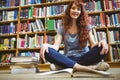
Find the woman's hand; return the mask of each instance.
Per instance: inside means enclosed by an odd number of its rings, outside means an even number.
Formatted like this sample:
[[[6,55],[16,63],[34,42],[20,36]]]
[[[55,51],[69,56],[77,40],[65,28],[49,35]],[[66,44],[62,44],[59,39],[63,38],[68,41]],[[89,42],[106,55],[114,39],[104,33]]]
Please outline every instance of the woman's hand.
[[[40,50],[40,57],[44,60],[42,61],[46,62],[44,54],[46,53],[44,52],[48,53],[48,44],[45,43],[45,45],[44,43]]]
[[[106,42],[102,41],[101,41],[98,43],[98,47],[101,47],[102,45],[102,49],[100,53],[102,55],[103,54],[107,54],[108,50],[108,44]]]

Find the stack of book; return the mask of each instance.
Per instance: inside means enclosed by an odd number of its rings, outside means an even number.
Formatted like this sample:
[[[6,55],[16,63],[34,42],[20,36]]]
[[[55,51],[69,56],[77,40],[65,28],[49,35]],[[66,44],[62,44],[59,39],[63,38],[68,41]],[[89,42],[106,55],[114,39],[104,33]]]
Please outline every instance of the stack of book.
[[[11,70],[12,75],[13,74],[26,73],[36,73],[37,71],[37,64],[38,60],[37,57],[25,56],[21,56],[19,57],[12,57],[11,60],[12,65],[10,66]]]

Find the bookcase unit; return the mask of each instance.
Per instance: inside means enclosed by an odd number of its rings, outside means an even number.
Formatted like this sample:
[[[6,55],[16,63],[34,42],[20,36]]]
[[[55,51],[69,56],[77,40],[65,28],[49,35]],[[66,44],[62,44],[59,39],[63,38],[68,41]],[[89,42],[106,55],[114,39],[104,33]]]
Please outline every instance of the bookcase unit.
[[[20,56],[21,54],[28,55],[29,52],[29,56],[33,53],[39,54],[40,49],[41,45],[45,42],[52,44],[54,43],[56,33],[56,29],[61,25],[61,21],[62,15],[66,9],[66,5],[72,0],[28,0],[31,2],[27,2],[27,0],[10,0],[12,1],[10,2],[6,0],[1,0],[0,3],[0,51],[0,64],[1,62],[0,70],[5,67],[10,65],[10,58],[13,56]],[[120,33],[120,1],[118,0],[82,0],[86,3],[85,7],[89,15],[90,20],[90,24],[94,27],[93,30],[93,34],[96,41],[103,40],[104,40],[108,43],[109,51],[106,58],[105,57],[105,61],[116,67],[120,67]],[[54,27],[50,28],[48,28],[49,24],[50,21]],[[65,47],[60,47],[60,50],[64,48]],[[37,62],[41,64],[41,61]],[[11,3],[13,1],[12,5]]]

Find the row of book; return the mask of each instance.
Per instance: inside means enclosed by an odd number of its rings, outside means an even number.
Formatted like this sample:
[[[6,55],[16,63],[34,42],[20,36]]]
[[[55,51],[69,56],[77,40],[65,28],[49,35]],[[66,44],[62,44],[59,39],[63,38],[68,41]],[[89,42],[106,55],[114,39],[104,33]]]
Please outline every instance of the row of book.
[[[31,74],[32,73],[36,73],[37,71],[37,64],[38,62],[37,57],[31,56],[19,56],[17,57],[12,57],[11,59],[11,63],[10,67],[11,71],[11,74],[18,74],[25,73],[23,74],[27,73]]]
[[[93,33],[94,39],[97,43],[98,42],[102,40],[106,42],[107,44],[107,36],[105,31],[96,31],[93,27]]]
[[[115,26],[119,27],[120,25],[120,13],[113,13],[115,14],[111,14],[105,15],[106,19],[106,26],[112,26],[110,25]]]
[[[100,13],[100,15],[93,15],[89,16],[90,22],[91,25],[95,27],[101,27],[110,26],[114,26],[119,27],[120,25],[120,13],[116,13],[108,14]]]
[[[17,57],[12,57],[11,60],[11,65],[10,66],[12,75],[13,74],[26,73],[31,73],[29,74],[33,73],[36,73],[37,71],[37,64],[40,63],[41,63],[40,57],[40,53],[38,52],[32,51],[29,51],[25,52],[19,52]]]
[[[18,5],[22,6],[36,4],[40,4],[44,1],[40,0],[0,0],[0,7],[4,8],[11,7],[20,6]],[[58,1],[56,2],[61,1],[66,1],[64,0],[49,0],[46,2],[55,2]]]
[[[103,0],[104,6],[104,10],[109,10],[120,9],[120,0]]]
[[[34,4],[38,4],[42,3],[42,0],[21,0],[20,6],[30,5]]]
[[[45,28],[42,21],[39,19],[34,20],[36,21],[31,22],[29,21],[25,22],[21,22],[18,30],[19,33],[30,32],[41,32],[45,30]]]
[[[86,2],[85,9],[88,11],[86,12],[91,12],[102,11],[101,0],[90,0]]]
[[[4,11],[0,11],[0,21],[6,21],[17,20],[18,18],[18,10],[10,10],[12,11],[2,10]]]
[[[56,37],[57,36],[48,35],[46,36],[45,37],[45,43],[54,44]]]
[[[40,4],[44,2],[41,0],[21,0],[20,6],[30,5],[35,4]],[[67,1],[65,0],[47,0],[45,1],[49,3],[50,2],[56,2]]]
[[[25,8],[21,9],[20,14],[20,19],[29,18],[33,18],[34,16],[33,12],[34,13],[33,9],[34,11],[34,7],[32,6],[28,7],[30,8]]]
[[[46,16],[44,15],[49,16],[60,15],[64,13],[66,9],[67,5],[55,5],[53,6],[47,6],[46,8],[42,7],[44,8],[37,8],[33,11],[36,11],[36,15],[37,14],[39,14],[37,12],[39,12],[39,13],[40,14],[35,16]],[[47,13],[47,14],[46,15],[46,13]]]
[[[10,24],[6,24],[2,25],[4,24],[0,25],[0,34],[15,34],[17,30],[17,24],[14,24],[12,21]]]
[[[18,61],[21,62],[25,59],[23,59],[11,60],[11,58],[15,56],[15,53],[3,53],[5,54],[0,54],[0,63],[4,63],[9,64],[12,62]],[[26,57],[26,62],[30,59],[27,57],[35,57],[35,61],[39,62],[40,63],[41,63],[40,58],[40,53],[38,52],[33,52],[27,51],[29,52],[20,52],[18,53],[18,57]]]
[[[105,19],[103,13],[100,13],[100,15],[93,15],[89,16],[90,24],[94,27],[105,27]]]
[[[35,51],[28,51],[24,52],[20,52],[18,53],[18,57],[35,57],[35,61],[39,62],[40,63],[41,63],[40,58],[40,53]],[[14,61],[15,60],[11,61],[14,62]],[[18,61],[20,61],[19,59]],[[21,60],[22,62],[22,59]]]
[[[42,21],[43,20],[37,19],[34,21],[28,21],[30,20],[23,22],[21,22],[19,28],[18,26],[18,31],[19,33],[32,32],[41,32],[45,30],[45,27]],[[17,28],[18,24],[11,22],[10,24],[2,25],[0,25],[0,34],[15,34],[17,32]],[[47,29],[48,31],[51,30],[55,30],[62,26],[62,20],[60,19],[48,19],[46,22]]]
[[[102,14],[100,13],[102,15],[90,16],[89,15],[90,22],[91,20],[90,24],[93,26],[98,27],[105,27],[105,25],[110,26],[115,26],[119,27],[120,23],[120,17],[119,19],[120,15],[119,13],[115,14],[112,14],[106,15],[106,20],[103,18],[105,18],[103,14],[102,12]],[[19,26],[18,32],[39,32],[44,31],[44,27],[43,22],[39,19],[34,20],[36,21],[30,22],[31,21],[21,22],[20,24],[20,28]],[[0,34],[12,34],[16,33],[17,24],[14,24],[12,21],[11,23],[7,25],[8,24],[4,25],[0,25]],[[47,30],[55,30],[61,26],[62,26],[62,20],[57,19],[59,20],[57,20],[53,19],[51,20],[47,20]]]
[[[15,49],[16,47],[16,38],[14,37],[10,37],[12,38],[4,38],[0,39],[0,50]]]
[[[109,10],[120,9],[120,1],[118,0],[89,0],[89,1],[86,2],[86,4],[85,9],[89,12],[93,11],[91,12],[96,11],[102,11],[103,10],[101,5],[102,5],[105,5],[104,6],[104,10]],[[102,1],[103,1],[103,4],[102,3]]]
[[[16,39],[18,40],[17,43],[18,44],[17,48],[40,48],[42,46],[43,42],[43,36],[42,36],[35,34],[35,36],[31,36],[25,35],[25,37]]]
[[[19,28],[18,26],[18,31],[19,33],[32,32],[40,32],[45,31],[45,27],[42,21],[43,20],[37,19],[35,21],[29,22],[31,21],[21,22]],[[46,27],[47,31],[56,30],[60,27],[62,26],[62,20],[60,19],[50,19],[46,21]]]
[[[116,42],[120,42],[120,31],[112,31],[112,30],[108,32],[110,36],[110,42],[112,43]]]
[[[10,62],[11,58],[11,57],[15,56],[14,53],[3,53],[5,54],[0,54],[0,64],[11,64],[11,60]]]
[[[85,7],[87,11],[102,11],[101,2],[101,0],[96,0],[98,1],[94,0],[88,0],[90,1],[86,2],[86,6]],[[120,9],[120,1],[118,0],[103,0],[104,6],[104,10],[111,10],[116,9]],[[0,3],[0,7],[10,7],[11,5],[11,7],[15,6],[19,6],[19,2],[20,2],[19,0],[1,0]],[[35,4],[41,4],[42,2],[42,0],[21,0],[21,1],[20,6],[28,5]],[[56,2],[63,1],[65,0],[47,0],[47,2]]]
[[[43,36],[42,36],[35,34],[35,36],[31,36],[25,35],[25,37],[24,38],[20,38],[16,39],[18,40],[17,43],[18,41],[17,45],[18,44],[17,48],[40,48],[42,46],[43,42]],[[49,35],[45,36],[45,40],[44,38],[45,42],[44,40],[45,43],[54,44],[54,42],[56,38],[57,37],[52,35]]]
[[[60,15],[63,13],[64,13],[65,9],[66,9],[66,5],[59,5],[55,6],[54,4],[54,6],[40,7],[41,8],[37,7],[39,8],[31,6],[28,8],[22,8],[20,12],[20,18],[22,19],[23,18],[27,18],[40,17],[47,16]]]
[[[57,6],[50,6],[46,8],[47,7],[39,8],[35,8],[32,6],[29,8],[27,8],[21,9],[20,16],[21,20],[23,18],[30,18],[43,16],[47,15],[47,16],[55,15],[63,13],[66,8],[66,5],[59,5]],[[105,26],[105,21],[109,27],[109,25],[114,25],[115,26],[120,24],[120,19],[119,21],[120,14],[119,13],[115,14],[104,15],[103,13],[100,13],[100,15],[98,15],[95,17],[91,16],[91,20],[95,20],[90,22],[95,23],[94,25],[98,24],[96,25],[100,26],[98,25]],[[1,16],[0,15],[0,20],[2,21],[9,20],[7,21],[12,20],[16,20],[17,18],[17,10],[13,10],[15,11],[4,11],[0,12]],[[104,18],[106,17],[106,22]],[[47,12],[47,14],[45,13]],[[47,11],[46,10],[47,8]]]
[[[19,4],[20,0],[0,0],[0,6],[1,8],[5,8],[12,7],[19,6]]]
[[[120,46],[116,46],[118,47],[110,47],[110,50],[112,53],[111,57],[112,55],[112,61],[115,62],[119,62],[120,60]]]

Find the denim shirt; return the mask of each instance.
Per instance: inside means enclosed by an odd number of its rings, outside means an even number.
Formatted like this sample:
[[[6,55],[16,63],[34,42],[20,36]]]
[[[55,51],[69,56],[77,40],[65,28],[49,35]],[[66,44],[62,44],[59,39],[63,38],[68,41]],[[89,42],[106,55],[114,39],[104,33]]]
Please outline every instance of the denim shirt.
[[[87,41],[87,45],[85,46],[86,47],[81,50],[79,49],[80,47],[79,48],[78,34],[77,33],[75,34],[70,34],[68,31],[65,35],[64,35],[63,31],[64,31],[63,28],[64,27],[61,27],[57,30],[58,34],[59,34],[63,36],[63,35],[65,36],[64,39],[64,43],[65,47],[64,50],[64,54],[67,56],[73,56],[77,57],[83,55],[81,54],[85,53],[89,51],[88,43]],[[88,26],[88,30],[91,30],[93,28],[90,26]]]

